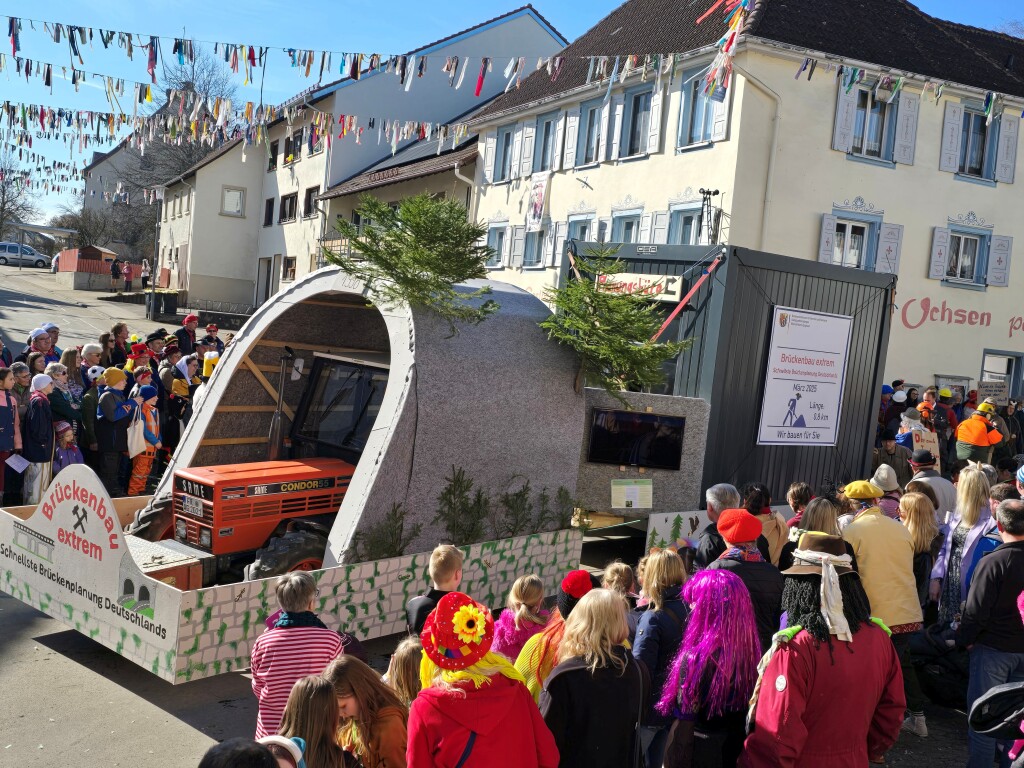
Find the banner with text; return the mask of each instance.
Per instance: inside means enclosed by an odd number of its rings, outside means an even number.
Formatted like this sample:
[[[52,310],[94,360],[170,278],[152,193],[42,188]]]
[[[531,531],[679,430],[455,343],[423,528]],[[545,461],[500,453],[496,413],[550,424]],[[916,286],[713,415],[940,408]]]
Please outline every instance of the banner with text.
[[[835,446],[841,412],[845,374],[853,317],[814,312],[784,307],[774,307],[768,365],[757,443],[761,445]]]

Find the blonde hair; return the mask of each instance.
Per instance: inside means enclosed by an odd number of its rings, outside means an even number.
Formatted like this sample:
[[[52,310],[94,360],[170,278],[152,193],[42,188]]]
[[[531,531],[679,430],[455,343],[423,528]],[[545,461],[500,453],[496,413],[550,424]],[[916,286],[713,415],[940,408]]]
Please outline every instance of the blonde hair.
[[[614,591],[604,588],[591,590],[581,599],[565,622],[565,632],[557,653],[559,663],[571,658],[581,658],[593,673],[600,667],[615,667],[622,671],[626,664],[612,649],[621,646],[628,636],[628,626],[626,616],[627,604],[622,595]]]
[[[687,576],[683,562],[677,553],[670,550],[661,550],[650,554],[645,567],[645,593],[656,610],[662,610],[664,606],[664,592],[673,587],[681,587],[685,582]]]
[[[285,574],[278,579],[276,586],[276,597],[281,608],[286,612],[301,612],[307,610],[316,593],[316,582],[308,572],[296,571]]]
[[[913,541],[915,555],[931,550],[932,543],[939,532],[934,513],[934,508],[931,502],[925,494],[912,492],[906,494],[900,499],[899,506],[903,523],[910,533]]]
[[[285,737],[301,737],[305,742],[304,760],[309,768],[327,768],[343,764],[344,752],[335,739],[338,717],[338,703],[332,685],[321,676],[308,676],[297,681],[290,692],[278,732]]]
[[[619,560],[608,564],[603,574],[602,583],[603,588],[612,590],[624,596],[629,595],[635,586],[635,581],[633,569],[628,565]]]
[[[516,628],[520,630],[527,621],[543,626],[546,622],[546,617],[540,615],[541,604],[544,598],[544,586],[542,581],[537,575],[529,574],[518,578],[513,584],[507,597],[506,606],[513,616]]]
[[[636,581],[639,587],[643,587],[646,571],[646,567],[650,556],[649,554],[641,557],[638,562],[635,572]]]
[[[435,548],[431,554],[428,569],[429,576],[433,583],[439,585],[450,581],[463,566],[463,553],[456,547],[449,544],[443,544]]]
[[[961,524],[971,528],[977,523],[981,516],[981,509],[989,504],[990,485],[987,476],[982,470],[971,467],[961,471],[957,487],[956,513],[961,517]]]
[[[840,535],[838,523],[838,511],[835,505],[829,500],[825,498],[817,498],[810,501],[805,508],[799,524],[800,529],[820,532],[832,535]]]
[[[401,641],[394,652],[389,669],[389,684],[401,700],[404,705],[408,707],[417,696],[421,689],[419,672],[423,651],[420,639],[414,636],[409,636]]]

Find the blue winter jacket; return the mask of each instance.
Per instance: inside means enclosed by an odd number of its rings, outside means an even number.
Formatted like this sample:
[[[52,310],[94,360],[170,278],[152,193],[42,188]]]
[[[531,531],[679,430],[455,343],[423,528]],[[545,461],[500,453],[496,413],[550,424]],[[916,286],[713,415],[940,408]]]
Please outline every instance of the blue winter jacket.
[[[681,599],[680,586],[665,591],[662,610],[655,610],[653,604],[641,615],[632,651],[634,656],[646,665],[652,680],[651,693],[645,709],[644,726],[664,726],[670,724],[671,718],[658,714],[654,709],[654,705],[660,697],[665,682],[681,642],[689,614],[689,608]]]

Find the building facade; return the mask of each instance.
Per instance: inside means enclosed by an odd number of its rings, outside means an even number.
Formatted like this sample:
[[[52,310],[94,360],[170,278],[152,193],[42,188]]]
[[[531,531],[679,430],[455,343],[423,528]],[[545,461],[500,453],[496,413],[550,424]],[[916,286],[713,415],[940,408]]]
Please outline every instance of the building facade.
[[[765,0],[752,4],[734,61],[733,79],[722,100],[705,96],[703,81],[723,29],[715,18],[696,25],[704,6],[680,9],[666,0],[631,0],[562,52],[566,64],[555,81],[543,70],[487,107],[472,124],[482,137],[472,216],[488,224],[495,279],[513,282],[540,296],[564,274],[563,246],[566,239],[621,243],[728,244],[893,275],[898,282],[885,376],[931,385],[937,376],[972,380],[1008,375],[1019,394],[1024,370],[1024,321],[1014,297],[1024,286],[1024,267],[1012,268],[1013,239],[1023,236],[1024,181],[1016,180],[1018,123],[1024,104],[1024,41],[935,19],[904,3],[866,0],[869,11],[847,19],[838,4]],[[596,78],[586,56],[609,55],[605,79]],[[656,58],[667,51],[685,51],[660,67]],[[821,18],[837,12],[846,22],[823,24]]]

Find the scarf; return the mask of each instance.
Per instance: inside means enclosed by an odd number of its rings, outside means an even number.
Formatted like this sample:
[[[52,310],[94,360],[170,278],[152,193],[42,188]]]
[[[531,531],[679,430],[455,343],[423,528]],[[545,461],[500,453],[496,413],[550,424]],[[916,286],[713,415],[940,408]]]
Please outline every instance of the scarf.
[[[476,689],[490,683],[492,677],[499,674],[511,680],[526,684],[524,676],[509,660],[497,653],[488,651],[481,660],[467,668],[460,670],[449,670],[438,667],[426,653],[422,653],[420,668],[420,680],[422,689],[431,687],[439,676],[441,681],[450,685],[459,683],[470,682]]]
[[[821,611],[831,634],[846,642],[852,642],[852,634],[844,613],[843,601],[839,583],[839,576],[834,565],[851,566],[852,558],[847,554],[836,556],[821,552],[796,549],[793,554],[794,563],[817,565],[821,566]]]
[[[180,372],[187,382],[191,380],[188,373],[188,357],[183,357],[175,364],[175,368]]]
[[[41,401],[45,401],[48,405],[49,401],[48,396],[44,394],[40,391],[36,390],[31,393],[30,397],[30,401],[34,400]]]
[[[318,628],[327,629],[327,627],[313,612],[309,611],[291,612],[284,611],[280,615],[278,619],[274,624],[274,628],[318,627]]]
[[[719,556],[719,560],[727,559],[745,562],[765,562],[763,556],[755,543],[746,543],[742,544],[737,544],[727,549]]]

